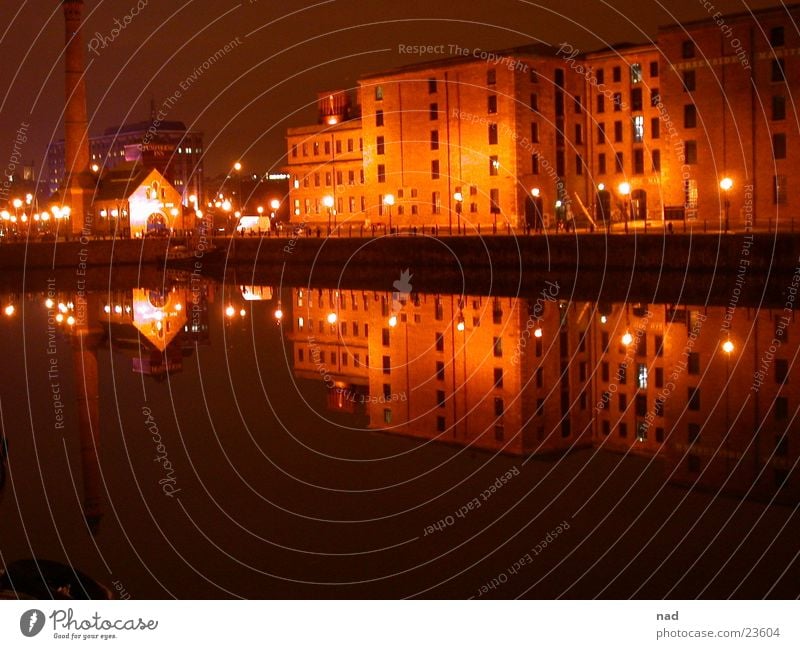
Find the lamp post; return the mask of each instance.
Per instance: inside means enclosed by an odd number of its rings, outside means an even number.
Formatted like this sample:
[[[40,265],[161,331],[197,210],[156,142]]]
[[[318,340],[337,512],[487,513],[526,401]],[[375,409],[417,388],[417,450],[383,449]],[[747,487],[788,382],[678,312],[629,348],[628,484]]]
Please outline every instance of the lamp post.
[[[623,197],[624,226],[624,228],[626,235],[628,232],[628,222],[629,214],[628,212],[630,203],[631,185],[627,182],[621,182],[618,187],[619,194]]]
[[[272,199],[270,202],[271,213],[270,218],[270,225],[271,229],[277,231],[278,227],[277,226],[276,218],[276,214],[281,204],[280,200],[276,199]]]
[[[233,169],[236,174],[238,193],[239,209],[243,211],[244,207],[242,197],[242,192],[241,171],[243,167],[241,162],[237,161],[233,164]]]
[[[532,202],[534,210],[534,231],[538,233],[543,229],[544,223],[544,216],[540,208],[541,198],[540,200],[541,190],[537,186],[531,189]],[[496,230],[496,214],[495,216],[495,232]]]
[[[726,234],[729,230],[730,202],[730,191],[735,184],[731,178],[726,176],[720,182],[720,187],[724,193],[725,223],[724,228]]]
[[[331,220],[333,212],[334,200],[333,196],[329,195],[323,196],[323,205],[327,208],[328,214],[328,233],[332,232],[331,231]]]
[[[461,216],[463,209],[463,202],[464,198],[462,193],[458,191],[454,193],[453,197],[455,201],[455,207],[457,218],[457,230],[460,235],[461,233]],[[496,222],[496,213],[495,216],[495,224]]]
[[[730,377],[730,358],[735,349],[735,345],[728,337],[722,345],[722,349],[725,353],[726,357],[726,372],[725,395],[725,434],[726,458],[726,463],[730,465],[730,455],[728,452],[728,442],[730,438],[729,405]]]
[[[391,233],[393,232],[392,219],[392,208],[395,203],[395,198],[393,194],[387,194],[384,198],[384,204],[388,207],[389,225],[389,232]]]

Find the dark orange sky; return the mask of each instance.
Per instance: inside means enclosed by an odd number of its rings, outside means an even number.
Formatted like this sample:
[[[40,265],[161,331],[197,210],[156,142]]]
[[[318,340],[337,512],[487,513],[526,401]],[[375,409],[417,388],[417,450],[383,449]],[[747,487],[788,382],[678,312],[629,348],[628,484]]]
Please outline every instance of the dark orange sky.
[[[152,97],[159,103],[179,90],[181,95],[167,119],[181,120],[205,132],[207,173],[223,171],[235,158],[244,160],[247,168],[261,173],[282,163],[285,127],[313,121],[316,91],[353,86],[362,74],[414,62],[420,59],[400,52],[400,45],[432,45],[495,49],[539,41],[572,43],[581,48],[596,48],[608,43],[649,40],[659,25],[709,16],[700,0],[544,0],[540,2],[516,0],[296,0],[281,3],[267,0],[86,0],[86,26],[90,127],[93,134],[122,122],[146,119]],[[50,138],[61,138],[63,20],[59,0],[30,0],[19,3],[0,2],[0,89],[0,158],[10,152],[16,130],[25,122],[30,124],[24,156],[40,167]],[[718,10],[729,13],[779,4],[775,0],[713,0]],[[227,43],[231,52],[199,74],[197,69]],[[87,51],[93,37],[94,51]]]

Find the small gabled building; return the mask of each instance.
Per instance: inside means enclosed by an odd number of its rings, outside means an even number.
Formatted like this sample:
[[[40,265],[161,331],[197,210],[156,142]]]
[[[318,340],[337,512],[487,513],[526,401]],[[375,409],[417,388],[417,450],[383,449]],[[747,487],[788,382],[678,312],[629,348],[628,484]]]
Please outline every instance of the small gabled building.
[[[117,232],[117,236],[139,238],[147,235],[180,231],[192,227],[191,223],[185,222],[181,201],[181,195],[157,169],[145,167],[137,163],[118,166],[102,175],[98,180],[93,203],[95,220],[93,232],[100,234]]]

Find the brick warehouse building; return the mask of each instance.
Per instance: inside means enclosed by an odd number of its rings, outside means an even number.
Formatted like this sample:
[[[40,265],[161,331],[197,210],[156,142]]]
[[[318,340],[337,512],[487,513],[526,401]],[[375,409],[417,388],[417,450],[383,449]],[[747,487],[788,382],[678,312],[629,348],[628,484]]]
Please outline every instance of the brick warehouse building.
[[[567,45],[522,47],[478,57],[471,52],[444,60],[417,64],[361,78],[357,92],[357,109],[343,109],[332,120],[330,107],[320,110],[319,126],[289,129],[288,173],[292,175],[292,219],[299,223],[327,223],[326,195],[341,223],[413,226],[430,225],[467,229],[533,225],[542,215],[549,224],[566,219],[580,226],[646,221],[660,225],[670,219],[704,222],[710,228],[730,228],[790,226],[800,199],[789,190],[787,169],[797,152],[797,124],[792,125],[799,36],[790,27],[800,16],[800,4],[660,28],[655,44],[622,46],[585,54]],[[722,178],[730,178],[733,186],[726,192],[719,189]],[[348,132],[336,149],[336,132]],[[329,154],[323,142],[333,137]]]

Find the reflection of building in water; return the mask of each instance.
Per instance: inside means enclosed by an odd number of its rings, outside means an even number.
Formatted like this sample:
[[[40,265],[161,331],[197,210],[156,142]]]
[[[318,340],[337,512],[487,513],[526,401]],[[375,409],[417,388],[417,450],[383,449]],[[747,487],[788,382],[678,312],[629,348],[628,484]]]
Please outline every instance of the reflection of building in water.
[[[328,386],[332,408],[347,409],[339,400],[365,404],[371,427],[413,436],[518,453],[548,453],[592,444],[601,449],[663,458],[672,481],[767,497],[800,498],[800,481],[790,473],[800,454],[795,422],[800,388],[789,381],[788,369],[800,341],[800,327],[781,312],[739,310],[726,320],[726,307],[675,307],[662,305],[569,303],[558,300],[553,284],[532,300],[411,294],[398,305],[397,294],[307,289],[293,291],[294,314],[291,337],[296,375],[321,381]]]
[[[168,374],[183,370],[183,356],[191,354],[195,342],[208,342],[208,313],[205,303],[205,293],[201,290],[193,291],[185,286],[177,286],[167,290],[154,290],[139,288],[128,291],[118,291],[110,293],[108,303],[103,306],[101,317],[108,326],[113,347],[130,356],[133,371],[163,379]]]
[[[292,291],[293,324],[289,339],[293,344],[293,357],[295,372],[298,377],[321,380],[328,387],[329,405],[332,409],[352,412],[359,409],[368,391],[369,379],[369,367],[370,304],[376,297],[372,292],[326,289],[296,289]]]

